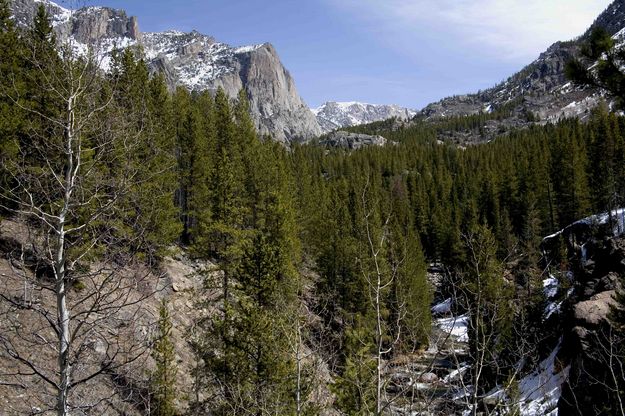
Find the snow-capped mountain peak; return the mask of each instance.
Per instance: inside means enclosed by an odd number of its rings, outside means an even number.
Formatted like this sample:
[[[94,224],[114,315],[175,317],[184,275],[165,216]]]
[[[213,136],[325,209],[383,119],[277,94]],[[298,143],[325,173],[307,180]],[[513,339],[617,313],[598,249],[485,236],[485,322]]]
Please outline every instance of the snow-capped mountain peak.
[[[237,47],[231,46],[194,30],[188,33],[174,30],[140,33],[137,18],[128,16],[125,11],[104,7],[88,7],[72,10],[60,6],[49,0],[12,0],[12,7],[15,21],[22,27],[29,27],[40,4],[44,3],[59,41],[68,43],[77,54],[86,54],[91,49],[98,57],[101,68],[106,71],[110,66],[112,50],[141,45],[151,71],[163,73],[170,87],[183,86],[191,90],[215,90],[220,87],[231,97],[236,97],[241,89],[245,90],[250,101],[251,114],[261,134],[267,134],[279,141],[304,141],[320,135],[321,130],[314,116],[297,92],[294,80],[282,64],[275,49],[269,43]]]
[[[339,128],[360,125],[391,118],[408,119],[414,117],[416,111],[396,105],[379,105],[352,101],[350,102],[337,102],[331,101],[325,103],[321,106],[312,110],[325,133]]]

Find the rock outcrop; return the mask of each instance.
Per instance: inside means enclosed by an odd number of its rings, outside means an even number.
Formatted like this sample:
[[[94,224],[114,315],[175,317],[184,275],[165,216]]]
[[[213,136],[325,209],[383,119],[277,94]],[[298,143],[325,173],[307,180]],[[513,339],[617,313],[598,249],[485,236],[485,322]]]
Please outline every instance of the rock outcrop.
[[[320,144],[327,147],[348,149],[349,150],[356,150],[368,146],[384,146],[388,142],[383,136],[375,136],[363,134],[344,132],[346,131],[338,131],[331,134],[326,138],[320,142]]]
[[[616,305],[614,297],[617,292],[613,290],[598,293],[594,295],[588,300],[577,303],[573,308],[573,313],[576,321],[581,326],[586,328],[595,327],[606,321],[612,307]]]
[[[572,285],[561,304],[560,313],[547,322],[549,329],[562,335],[561,346],[557,359],[564,365],[570,365],[570,372],[558,405],[560,414],[573,415],[596,414],[598,402],[606,409],[611,405],[609,392],[610,386],[614,387],[614,381],[610,379],[611,361],[618,357],[610,356],[616,337],[610,318],[610,313],[617,304],[614,297],[617,292],[623,289],[622,284],[625,274],[625,210],[617,210],[610,215],[606,214],[593,216],[576,222],[560,232],[546,238],[543,242],[543,248],[547,256],[553,256],[558,251],[566,254],[566,261],[570,266],[569,274]]]

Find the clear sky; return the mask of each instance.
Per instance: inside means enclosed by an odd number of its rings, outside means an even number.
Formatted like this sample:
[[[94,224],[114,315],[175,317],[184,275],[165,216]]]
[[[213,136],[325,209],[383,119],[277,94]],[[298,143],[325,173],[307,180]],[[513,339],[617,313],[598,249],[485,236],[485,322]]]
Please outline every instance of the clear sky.
[[[300,93],[312,108],[328,100],[396,104],[418,109],[431,102],[450,95],[472,92],[489,87],[505,79],[533,60],[552,43],[559,40],[568,40],[580,35],[609,4],[612,0],[124,0],[89,0],[88,4],[124,8],[129,14],[138,16],[141,31],[161,31],[169,29],[188,31],[194,29],[235,46],[268,42],[274,44],[284,64],[294,77]]]

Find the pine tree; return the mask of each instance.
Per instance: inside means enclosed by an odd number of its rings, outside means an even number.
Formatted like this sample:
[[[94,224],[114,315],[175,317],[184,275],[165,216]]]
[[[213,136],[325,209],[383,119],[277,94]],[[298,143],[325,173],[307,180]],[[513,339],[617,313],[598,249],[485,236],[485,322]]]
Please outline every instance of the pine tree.
[[[616,184],[614,166],[615,135],[610,122],[610,116],[605,105],[601,105],[593,113],[594,134],[590,135],[588,144],[589,160],[589,180],[594,211],[599,212],[611,211],[614,207],[612,201],[612,197],[616,191]]]
[[[256,159],[248,158],[243,161],[254,165],[244,167],[244,171],[258,173],[252,178],[247,178],[252,193],[248,195],[251,213],[244,236],[236,242],[240,254],[236,259],[236,266],[227,270],[229,298],[224,300],[224,311],[222,315],[213,319],[213,330],[218,339],[213,345],[220,353],[206,359],[208,366],[215,375],[223,395],[223,401],[217,404],[217,413],[222,414],[232,403],[232,398],[238,398],[236,414],[291,414],[294,408],[295,371],[293,358],[289,351],[288,339],[292,337],[293,328],[289,324],[291,315],[297,312],[297,301],[299,249],[298,231],[295,224],[295,206],[291,196],[291,184],[287,174],[284,150],[274,143],[264,143],[259,149]]]
[[[186,227],[184,241],[192,242],[198,246],[193,250],[201,253],[206,242],[205,236],[208,234],[212,219],[211,204],[211,179],[214,170],[215,146],[215,127],[214,104],[211,96],[205,92],[200,95],[194,102],[193,108],[188,112],[186,124],[187,133],[191,143],[191,151],[189,163],[190,181],[187,185],[188,192],[187,199],[188,212],[185,223]]]
[[[593,29],[587,42],[582,48],[582,59],[574,59],[567,63],[566,69],[566,73],[569,78],[578,85],[598,87],[609,92],[617,101],[617,105],[621,107],[625,106],[625,81],[625,74],[622,69],[624,56],[620,47],[616,48],[616,43],[610,34],[604,29],[599,26]]]
[[[244,186],[244,169],[241,154],[235,135],[235,126],[228,98],[223,90],[218,89],[215,99],[215,117],[216,139],[215,163],[218,168],[214,170],[211,180],[212,188],[212,199],[211,208],[213,221],[211,234],[212,251],[228,262],[234,262],[240,255],[238,242],[242,241],[245,221],[249,211]]]
[[[367,323],[362,323],[360,317],[356,314],[354,322],[350,324],[345,336],[344,351],[346,358],[341,372],[332,388],[337,397],[337,406],[344,414],[353,415],[370,415],[375,413],[375,404],[376,396],[375,381],[376,364],[372,357],[372,346],[374,341],[371,337],[372,330]]]
[[[23,58],[25,46],[18,34],[11,16],[8,0],[0,0],[0,126],[0,189],[6,189],[12,183],[11,172],[4,171],[9,159],[15,157],[19,149],[19,132],[24,126],[25,116],[13,103],[13,99],[24,94]],[[5,201],[0,191],[0,218],[5,207],[14,205],[9,201]]]
[[[149,259],[162,254],[167,247],[177,240],[181,230],[178,210],[175,206],[173,196],[177,186],[174,133],[171,128],[172,122],[172,105],[164,79],[160,74],[150,78],[147,66],[143,60],[137,60],[134,51],[127,49],[114,58],[112,80],[119,88],[115,96],[116,112],[123,113],[127,107],[135,109],[131,117],[126,117],[123,128],[134,133],[139,140],[132,154],[120,154],[120,161],[129,165],[136,166],[140,176],[136,179],[140,185],[133,188],[124,200],[128,214],[123,219],[125,228],[142,230],[142,235],[127,244],[139,253],[147,254]]]
[[[158,334],[152,346],[152,357],[156,363],[156,367],[151,377],[151,390],[155,408],[154,412],[150,412],[156,416],[175,416],[177,413],[175,404],[177,397],[176,387],[177,373],[178,371],[175,359],[175,347],[172,341],[172,324],[169,310],[169,306],[166,300],[163,300],[159,309]]]
[[[56,46],[56,36],[50,23],[50,17],[43,3],[38,5],[32,26],[30,30],[30,36],[34,42],[39,43],[36,46],[43,48],[50,48],[54,49]]]
[[[497,381],[501,373],[501,369],[505,367],[501,354],[504,350],[512,321],[512,313],[509,302],[511,294],[503,279],[502,266],[496,257],[497,245],[492,233],[486,226],[479,226],[468,235],[465,240],[469,262],[467,272],[460,287],[460,291],[464,296],[457,300],[467,308],[470,320],[469,327],[469,347],[471,356],[474,362],[471,372],[473,385],[478,386],[475,390],[472,399],[472,403],[476,412],[479,396],[490,389]]]
[[[411,352],[427,344],[429,338],[431,319],[430,305],[432,298],[431,290],[426,278],[426,266],[421,245],[418,239],[410,229],[401,232],[406,232],[405,237],[394,233],[393,238],[396,240],[392,243],[399,248],[399,254],[402,258],[398,271],[396,282],[393,288],[393,297],[394,301],[390,309],[396,312],[388,319],[393,323],[398,322],[400,339],[400,344],[397,352]]]
[[[180,219],[183,228],[181,238],[181,244],[190,244],[190,218],[189,195],[192,184],[192,164],[194,156],[192,142],[192,135],[189,131],[189,125],[188,121],[192,110],[192,102],[190,93],[186,88],[178,87],[172,97],[173,118],[177,164],[178,187],[175,196],[175,203],[180,212]]]

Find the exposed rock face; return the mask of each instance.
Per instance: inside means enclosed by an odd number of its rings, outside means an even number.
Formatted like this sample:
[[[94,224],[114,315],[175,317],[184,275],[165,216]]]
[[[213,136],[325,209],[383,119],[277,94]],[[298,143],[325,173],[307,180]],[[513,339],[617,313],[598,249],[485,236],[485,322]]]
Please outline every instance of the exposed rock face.
[[[563,300],[560,314],[554,319],[548,321],[548,325],[554,333],[562,334],[561,348],[557,358],[564,365],[570,365],[570,372],[558,405],[559,414],[576,415],[596,414],[598,403],[607,408],[611,405],[610,400],[614,398],[608,394],[608,389],[614,386],[614,381],[609,378],[610,370],[610,352],[616,339],[609,318],[612,308],[616,306],[614,296],[621,288],[625,274],[625,210],[619,210],[609,214],[596,215],[574,223],[560,232],[546,238],[542,243],[546,254],[554,253],[559,244],[564,244],[573,284],[567,297]]]
[[[520,118],[529,111],[543,121],[548,120],[552,121],[564,116],[577,116],[598,103],[598,97],[593,97],[594,91],[584,91],[574,87],[567,80],[565,74],[566,63],[578,54],[580,41],[574,42],[559,42],[553,45],[546,51],[540,55],[538,59],[501,84],[478,94],[465,95],[446,98],[438,102],[427,106],[418,114],[426,118],[434,118],[476,114],[481,112],[489,113],[498,109],[509,103],[514,103],[514,107],[512,117]]]
[[[138,40],[140,36],[138,22],[136,17],[128,17],[124,11],[97,7],[93,8],[80,9],[76,12],[75,19],[71,19],[71,33],[78,42],[88,44],[95,43],[105,38],[115,38],[120,37]]]
[[[615,305],[614,295],[615,295],[617,291],[610,291],[602,292],[592,296],[589,300],[578,303],[574,307],[574,318],[584,327],[588,327],[597,326],[603,322],[605,322],[609,314],[611,307]]]
[[[11,6],[15,20],[19,26],[28,27],[32,22],[36,14],[39,4],[43,3],[51,17],[51,23],[56,29],[60,25],[67,23],[70,17],[70,14],[68,10],[54,3],[46,1],[26,0],[11,0]]]
[[[292,76],[281,64],[275,48],[270,44],[263,44],[258,47],[237,49],[235,55],[236,59],[235,71],[217,80],[214,85],[223,87],[229,94],[234,94],[245,85],[257,125],[261,133],[273,135],[280,139],[303,141],[321,135],[321,130],[316,120],[298,93]]]
[[[364,134],[350,133],[343,131],[338,131],[333,133],[327,138],[321,141],[320,144],[328,147],[341,148],[352,150],[356,150],[368,146],[383,146],[388,142],[383,136],[373,136]]]
[[[416,111],[395,105],[379,105],[354,102],[327,102],[318,108],[312,110],[315,115],[322,129],[325,133],[341,128],[365,124],[395,118],[406,120],[412,118],[416,113]]]
[[[298,93],[293,79],[290,74],[283,66],[274,47],[269,43],[237,48],[218,42],[213,38],[196,32],[186,33],[174,31],[159,33],[144,33],[143,44],[152,69],[164,72],[170,84],[181,84],[193,90],[215,90],[221,86],[230,97],[235,97],[241,89],[245,89],[249,99],[253,117],[261,134],[267,134],[280,141],[304,141],[320,135],[321,131],[314,117]]]
[[[106,7],[87,7],[72,11],[64,8],[50,1],[32,0],[13,0],[12,5],[15,18],[19,25],[26,27],[30,25],[33,20],[39,5],[44,4],[51,17],[51,22],[59,38],[64,41],[70,39],[78,43],[88,45],[97,45],[105,40],[117,40],[121,44],[123,39],[129,39],[135,41],[140,40],[140,33],[137,18],[127,16],[124,10],[118,10]]]
[[[193,90],[215,90],[221,86],[230,97],[234,98],[242,88],[249,97],[252,116],[261,135],[270,135],[280,142],[304,141],[321,135],[321,129],[314,116],[297,92],[294,80],[282,64],[274,47],[268,44],[235,48],[195,31],[188,33],[173,31],[158,33],[140,33],[136,17],[128,17],[124,11],[103,7],[91,7],[70,11],[46,0],[45,4],[51,16],[52,22],[60,41],[68,41],[79,54],[91,44],[103,58],[102,63],[105,71],[110,63],[109,54],[115,48],[142,45],[151,70],[163,72],[171,88],[180,85]],[[31,24],[40,0],[14,0],[13,9],[16,21],[23,26]]]

